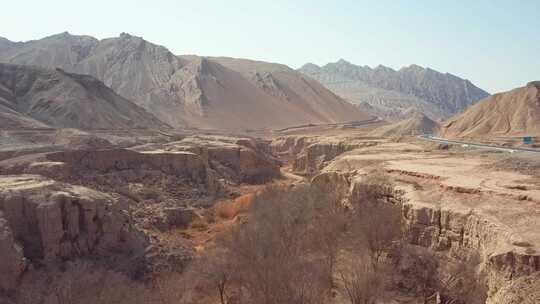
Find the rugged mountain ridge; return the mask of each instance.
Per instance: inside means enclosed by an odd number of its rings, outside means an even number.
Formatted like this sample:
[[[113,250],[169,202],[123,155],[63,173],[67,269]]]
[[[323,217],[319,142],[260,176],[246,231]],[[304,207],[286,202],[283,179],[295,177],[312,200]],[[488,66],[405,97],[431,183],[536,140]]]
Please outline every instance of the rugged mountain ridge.
[[[314,81],[288,68],[288,78],[271,79],[276,74],[263,71],[259,74],[249,75],[237,71],[230,65],[223,65],[225,61],[192,56],[176,56],[164,47],[150,43],[142,38],[123,33],[118,37],[100,40],[87,36],[75,36],[68,33],[63,33],[38,40],[21,43],[3,43],[10,47],[0,48],[0,62],[4,62],[51,67],[59,67],[73,73],[88,74],[98,78],[120,95],[131,100],[171,126],[178,128],[189,127],[234,130],[285,127],[309,123],[331,123],[368,118],[365,113],[329,91]],[[283,85],[287,81],[294,81],[294,84]]]
[[[522,87],[506,92],[496,94],[484,99],[467,109],[463,112],[449,119],[442,124],[440,135],[444,137],[455,138],[490,138],[500,136],[521,136],[525,135],[534,136],[540,136],[540,81],[533,81]]]
[[[67,73],[60,69],[52,69],[0,63],[0,119],[0,127],[4,129],[56,127],[63,128],[98,129],[155,128],[164,128],[168,127],[148,112],[126,99],[118,95],[98,80],[90,76]]]
[[[373,112],[387,118],[404,118],[408,116],[401,113],[417,110],[424,113],[433,119],[437,120],[448,117],[462,110],[467,106],[489,95],[488,93],[468,81],[448,73],[444,74],[429,68],[424,68],[417,65],[413,65],[396,70],[380,65],[374,68],[366,66],[357,66],[342,59],[337,62],[327,64],[321,67],[310,63],[301,67],[299,71],[317,80],[335,93],[352,102],[358,104],[366,103],[373,107]],[[364,105],[363,109],[370,109]]]

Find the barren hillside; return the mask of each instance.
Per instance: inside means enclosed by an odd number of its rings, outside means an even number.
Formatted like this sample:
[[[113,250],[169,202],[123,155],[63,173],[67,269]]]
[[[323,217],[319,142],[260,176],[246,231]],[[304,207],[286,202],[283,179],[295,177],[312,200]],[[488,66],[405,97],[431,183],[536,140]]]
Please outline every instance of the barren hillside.
[[[3,129],[24,128],[63,127],[89,129],[161,128],[168,127],[143,109],[115,93],[101,82],[90,76],[67,73],[59,69],[55,70],[51,69],[9,64],[0,64],[0,125]]]
[[[428,117],[422,113],[418,112],[414,112],[410,117],[401,121],[388,125],[378,128],[369,133],[370,135],[375,136],[381,136],[386,137],[393,136],[416,135],[424,134],[429,133],[435,133],[439,127],[438,123],[432,120]]]
[[[488,138],[500,136],[516,136],[527,135],[536,136],[540,135],[540,81],[529,82],[526,86],[506,92],[493,95],[481,101],[443,123],[441,130],[441,136],[450,138],[454,137],[469,138]]]
[[[242,59],[219,57],[209,59],[240,73],[252,83],[270,95],[278,99],[283,103],[295,107],[297,112],[304,112],[304,121],[339,122],[343,122],[370,118],[366,114],[325,88],[319,83],[310,77],[308,77],[284,65],[280,64]]]

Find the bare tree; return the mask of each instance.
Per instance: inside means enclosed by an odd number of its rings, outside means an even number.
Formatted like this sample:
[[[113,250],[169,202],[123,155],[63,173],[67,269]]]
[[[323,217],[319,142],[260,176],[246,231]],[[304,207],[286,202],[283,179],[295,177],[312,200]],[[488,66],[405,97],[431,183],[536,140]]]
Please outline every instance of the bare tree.
[[[226,251],[222,247],[218,247],[210,249],[208,254],[204,256],[198,261],[198,265],[195,266],[196,271],[217,291],[220,303],[221,304],[228,304],[230,295],[229,290],[232,286],[233,282],[233,276],[235,271],[234,267],[235,265],[230,261]]]
[[[312,234],[314,242],[312,246],[320,252],[324,263],[327,268],[329,287],[335,286],[333,280],[336,264],[336,260],[347,225],[346,212],[342,203],[342,194],[332,190],[324,192],[317,188],[313,188],[313,197],[317,198],[314,202],[316,213],[313,224],[316,232]]]
[[[341,262],[338,270],[338,274],[341,287],[345,296],[351,304],[368,304],[373,303],[383,295],[384,287],[385,273],[379,269],[376,272],[373,266],[370,255],[366,252],[358,254],[353,254],[349,253]]]
[[[427,303],[429,299],[433,298],[436,294],[437,288],[437,281],[436,281],[438,266],[439,266],[436,257],[427,249],[422,247],[411,245],[405,245],[400,248],[399,256],[396,256],[395,264],[401,276],[400,287],[408,292],[413,293],[421,297],[424,303]]]

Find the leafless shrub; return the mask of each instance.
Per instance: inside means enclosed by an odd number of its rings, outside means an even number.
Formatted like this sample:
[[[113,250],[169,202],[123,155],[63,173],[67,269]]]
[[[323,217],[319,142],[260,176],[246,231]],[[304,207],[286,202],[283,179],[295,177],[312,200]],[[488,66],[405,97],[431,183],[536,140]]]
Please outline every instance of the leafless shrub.
[[[442,304],[476,304],[485,303],[488,291],[485,274],[477,271],[480,263],[478,255],[472,255],[459,260],[449,262],[446,267],[439,268],[438,283],[438,289],[442,296]]]
[[[423,247],[413,246],[408,245],[401,248],[399,260],[400,259],[398,268],[401,275],[401,287],[420,296],[427,303],[428,300],[438,298],[441,304],[476,304],[485,303],[487,295],[487,287],[485,275],[478,271],[480,262],[478,256],[475,254],[466,255],[461,257],[449,257],[442,255],[438,255]]]
[[[67,263],[57,270],[53,266],[38,270],[28,271],[23,280],[15,302],[23,304],[52,303],[66,304],[79,303],[85,304],[96,303],[116,303],[120,304],[127,303],[159,303],[156,292],[141,282],[132,280],[124,274],[110,270],[94,263],[81,260]]]
[[[352,304],[366,304],[373,303],[382,296],[384,290],[385,276],[385,272],[380,270],[375,271],[370,256],[366,251],[364,253],[349,255],[342,260],[338,271],[338,275],[341,287],[346,298]]]
[[[399,287],[404,291],[415,294],[421,297],[424,301],[425,304],[429,298],[433,297],[437,289],[436,280],[438,263],[434,255],[425,248],[416,246],[405,245],[400,248],[399,252],[399,256],[395,256],[396,260],[395,263],[401,277]]]
[[[234,288],[233,284],[236,280],[236,275],[237,271],[233,262],[234,260],[229,259],[228,252],[223,247],[219,246],[215,248],[212,248],[191,267],[191,273],[196,273],[202,280],[202,284],[206,286],[208,290],[212,290],[217,291],[217,295],[219,299],[219,304],[225,304],[230,303],[229,299],[231,296],[231,292]]]

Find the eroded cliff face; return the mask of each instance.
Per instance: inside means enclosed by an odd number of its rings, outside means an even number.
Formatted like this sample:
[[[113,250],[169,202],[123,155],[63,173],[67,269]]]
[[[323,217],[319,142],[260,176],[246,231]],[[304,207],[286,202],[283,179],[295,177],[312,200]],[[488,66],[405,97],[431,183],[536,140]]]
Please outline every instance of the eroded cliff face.
[[[166,295],[184,296],[177,290],[181,285],[181,275],[196,255],[196,246],[204,241],[191,239],[191,235],[203,235],[206,242],[213,237],[212,225],[217,221],[212,208],[216,201],[236,197],[252,185],[247,184],[265,182],[280,175],[280,162],[271,155],[268,142],[247,138],[199,135],[186,137],[176,142],[147,144],[126,149],[110,147],[104,149],[68,150],[25,155],[0,161],[0,264],[0,303],[63,303],[68,302],[95,303],[96,293],[103,293],[106,300],[135,303],[163,303],[162,288],[168,288]],[[85,294],[85,288],[92,288],[95,294]],[[152,287],[148,282],[161,285]]]
[[[119,148],[112,148],[100,150],[70,150],[25,156],[0,162],[0,171],[5,174],[38,174],[66,181],[80,180],[84,181],[94,177],[113,176],[126,182],[139,180],[150,174],[156,179],[158,174],[164,179],[168,177],[173,179],[182,180],[198,185],[210,195],[220,195],[225,183],[258,183],[267,181],[280,175],[280,162],[271,155],[268,143],[247,138],[240,138],[213,136],[191,136],[180,141],[163,144],[148,144],[127,149]]]
[[[2,231],[0,254],[3,258],[0,267],[4,270],[0,276],[1,290],[8,291],[16,287],[17,282],[28,266],[90,256],[108,256],[120,254],[130,254],[143,251],[147,243],[146,239],[134,229],[127,217],[115,207],[115,201],[111,196],[83,187],[67,185],[35,175],[26,175],[10,176],[0,176],[0,223]]]
[[[258,183],[267,181],[280,175],[280,163],[271,153],[269,144],[265,142],[248,138],[242,138],[218,136],[204,136],[200,135],[187,137],[180,141],[158,146],[159,153],[190,153],[198,156],[202,161],[202,163],[222,177],[235,182]],[[134,150],[146,153],[155,153],[151,151],[157,146],[142,146],[144,147],[135,147]]]
[[[524,240],[507,226],[477,210],[437,206],[436,204],[425,204],[412,198],[404,204],[403,214],[407,224],[408,240],[411,244],[421,246],[450,257],[462,257],[471,252],[477,254],[480,258],[480,270],[486,274],[489,289],[487,303],[514,303],[517,298],[512,299],[507,290],[517,279],[536,276],[540,273],[540,253],[535,250],[533,245]],[[536,303],[532,299],[524,303]],[[521,284],[526,286],[526,282]]]
[[[344,153],[358,148],[369,147],[377,145],[377,141],[372,141],[359,139],[352,137],[331,137],[309,136],[289,136],[278,138],[272,142],[272,147],[274,152],[284,158],[289,160],[292,164],[292,169],[294,173],[302,175],[311,176],[319,172],[327,166],[331,160]]]
[[[426,197],[421,195],[422,191],[409,184],[399,183],[399,198],[403,205],[406,243],[427,249],[435,256],[441,269],[452,263],[465,263],[473,257],[478,257],[475,273],[479,282],[485,280],[487,284],[487,303],[536,303],[540,298],[540,289],[537,284],[540,273],[540,253],[535,245],[523,238],[512,229],[481,209],[468,208],[459,203],[460,198],[449,195],[430,196],[434,201],[425,201]],[[355,189],[367,175],[356,172],[347,172],[325,171],[314,177],[311,183],[326,191],[337,191],[343,194],[350,206],[352,200],[358,200]],[[497,198],[477,194],[473,199],[481,200]],[[519,287],[525,292],[517,292],[513,289]]]
[[[419,252],[424,252],[434,258],[438,268],[437,280],[442,279],[454,265],[467,265],[472,269],[470,275],[478,282],[485,282],[486,291],[478,290],[478,300],[488,303],[538,303],[540,299],[539,277],[540,273],[540,243],[536,234],[540,210],[538,203],[540,198],[535,178],[512,171],[492,173],[489,164],[505,156],[472,154],[464,155],[441,151],[429,151],[419,145],[407,143],[392,143],[381,141],[375,146],[359,146],[336,156],[330,148],[328,154],[321,148],[322,158],[327,158],[326,165],[310,182],[326,191],[338,191],[349,206],[356,200],[355,189],[363,179],[374,174],[385,174],[397,184],[402,202],[406,244]],[[281,146],[289,146],[289,151],[293,151],[297,141],[283,139]],[[302,158],[305,151],[305,146],[297,155],[291,159]],[[415,287],[411,282],[404,282],[404,286]],[[316,146],[317,142],[311,142],[308,146]],[[329,141],[323,137],[322,144]]]

